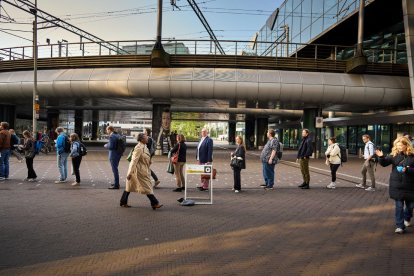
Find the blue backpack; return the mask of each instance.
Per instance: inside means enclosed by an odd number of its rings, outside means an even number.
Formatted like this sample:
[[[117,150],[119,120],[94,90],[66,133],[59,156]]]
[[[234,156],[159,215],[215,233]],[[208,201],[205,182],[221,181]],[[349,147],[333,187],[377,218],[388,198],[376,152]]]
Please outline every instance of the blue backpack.
[[[44,144],[44,142],[40,140],[36,140],[38,141],[35,141],[34,151],[36,155],[40,153],[42,148]]]

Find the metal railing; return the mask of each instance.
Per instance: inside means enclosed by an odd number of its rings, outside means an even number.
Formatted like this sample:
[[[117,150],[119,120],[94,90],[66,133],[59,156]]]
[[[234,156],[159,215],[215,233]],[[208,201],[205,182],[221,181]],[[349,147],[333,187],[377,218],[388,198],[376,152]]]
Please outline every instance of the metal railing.
[[[340,61],[347,60],[353,57],[356,50],[356,46],[350,46],[296,43],[272,42],[260,41],[256,42],[253,49],[253,42],[247,41],[221,40],[220,44],[227,55],[244,56],[255,56],[305,58],[336,60]],[[106,48],[100,43],[92,42],[70,43],[63,43],[44,45],[38,45],[38,58],[72,57],[95,56],[128,55],[150,55],[156,40],[131,40],[129,41],[107,41],[125,51],[116,51]],[[184,40],[163,40],[163,45],[166,52],[170,54],[179,55],[222,55],[213,40]],[[369,63],[380,63],[403,64],[407,64],[407,54],[405,49],[394,49],[364,48],[365,55]],[[33,46],[20,46],[22,47],[0,48],[0,61],[6,61],[26,59],[32,59],[33,50]]]

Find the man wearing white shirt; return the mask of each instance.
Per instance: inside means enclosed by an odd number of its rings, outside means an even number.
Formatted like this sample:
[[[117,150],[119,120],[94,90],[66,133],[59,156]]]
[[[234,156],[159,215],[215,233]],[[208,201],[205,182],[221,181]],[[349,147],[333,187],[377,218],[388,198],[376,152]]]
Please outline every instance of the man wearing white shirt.
[[[356,187],[364,189],[367,191],[375,191],[375,178],[374,169],[375,163],[373,158],[375,153],[374,144],[374,143],[370,141],[370,137],[368,134],[364,134],[362,137],[363,142],[365,143],[364,152],[364,163],[361,170],[362,177],[362,182],[361,184],[357,184]],[[371,180],[371,185],[369,188],[366,184],[366,177],[367,171],[369,175]]]

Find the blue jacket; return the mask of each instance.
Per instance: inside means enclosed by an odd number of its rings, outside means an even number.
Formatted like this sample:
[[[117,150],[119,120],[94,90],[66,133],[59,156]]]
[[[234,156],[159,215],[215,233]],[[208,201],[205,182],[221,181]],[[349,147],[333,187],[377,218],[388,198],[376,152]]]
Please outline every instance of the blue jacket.
[[[63,153],[64,153],[65,144],[66,134],[63,132],[62,132],[58,135],[56,143],[56,150],[59,155]]]
[[[198,159],[200,163],[211,163],[213,160],[213,140],[209,137],[207,136],[202,143],[199,148],[197,147],[196,155],[196,159]]]
[[[113,160],[118,160],[121,158],[122,154],[117,151],[118,139],[119,141],[120,136],[117,132],[113,132],[109,137],[108,146],[107,148],[109,152],[109,158],[110,160],[115,159]]]

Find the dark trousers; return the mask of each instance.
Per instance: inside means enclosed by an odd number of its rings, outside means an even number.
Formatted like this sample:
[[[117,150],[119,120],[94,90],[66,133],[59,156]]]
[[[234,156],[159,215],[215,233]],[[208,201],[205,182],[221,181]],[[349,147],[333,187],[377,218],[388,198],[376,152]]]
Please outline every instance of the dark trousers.
[[[80,183],[80,172],[79,170],[82,159],[82,156],[72,157],[72,162],[73,170],[75,174],[77,184],[78,183]]]
[[[26,162],[26,165],[28,170],[28,174],[27,178],[29,179],[33,178],[37,178],[37,176],[33,168],[33,162],[34,158],[25,157],[27,158],[25,158]]]
[[[341,164],[330,164],[331,176],[332,182],[336,182],[336,173],[340,165]]]
[[[155,180],[153,181],[158,181],[158,178],[156,174],[151,170],[150,169],[151,175],[151,177]]]
[[[234,189],[237,190],[241,190],[241,169],[235,168],[233,168],[234,184]]]
[[[114,185],[115,187],[119,187],[119,172],[118,168],[121,157],[121,155],[116,153],[111,153],[109,159],[114,177]]]
[[[121,198],[120,203],[120,205],[123,205],[128,203],[128,199],[130,192],[124,191]],[[151,206],[157,205],[159,202],[153,194],[148,194],[147,196],[149,199],[151,203]]]

